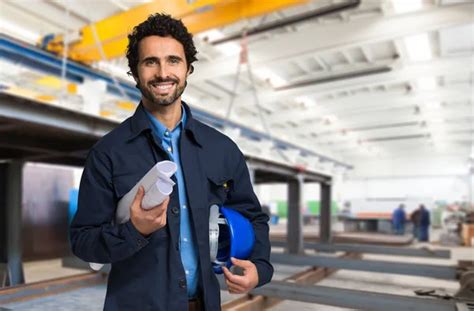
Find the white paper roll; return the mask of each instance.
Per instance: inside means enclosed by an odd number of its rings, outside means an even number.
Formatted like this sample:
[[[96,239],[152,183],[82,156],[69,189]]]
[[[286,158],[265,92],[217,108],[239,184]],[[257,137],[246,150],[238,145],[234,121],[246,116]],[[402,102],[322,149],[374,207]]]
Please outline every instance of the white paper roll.
[[[149,209],[162,203],[166,197],[170,195],[173,187],[175,183],[169,178],[176,172],[177,168],[176,163],[169,161],[161,161],[148,171],[142,179],[126,194],[122,198],[119,202],[116,213],[116,223],[123,223],[129,220],[130,216],[130,208],[140,185],[144,187],[145,191],[145,196],[142,202],[142,208]]]

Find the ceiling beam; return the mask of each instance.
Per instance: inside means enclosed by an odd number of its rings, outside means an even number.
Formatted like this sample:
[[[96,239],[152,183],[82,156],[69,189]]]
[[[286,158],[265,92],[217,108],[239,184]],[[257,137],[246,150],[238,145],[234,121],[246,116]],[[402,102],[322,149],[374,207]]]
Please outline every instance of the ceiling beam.
[[[385,84],[399,83],[403,83],[410,79],[421,77],[434,77],[443,75],[449,72],[450,74],[463,73],[469,74],[473,69],[470,65],[472,61],[472,56],[464,56],[456,58],[448,58],[444,59],[440,58],[434,59],[430,61],[409,65],[399,68],[394,68],[390,72],[374,74],[368,76],[353,78],[337,81],[307,86],[280,91],[267,90],[259,93],[260,104],[265,108],[271,110],[271,102],[280,101],[286,98],[295,98],[302,95],[323,94],[334,94],[335,92],[352,91],[365,87],[373,87]],[[251,94],[245,93],[240,96],[238,100],[242,102],[248,102],[254,99]]]
[[[380,111],[403,107],[412,107],[426,103],[467,99],[471,98],[469,87],[461,88],[443,88],[441,87],[433,91],[403,93],[399,92],[390,92],[358,95],[322,101],[316,101],[316,105],[314,109],[310,108],[305,109],[299,108],[293,108],[288,111],[279,111],[272,113],[270,122],[275,124],[289,120],[296,121],[313,118],[325,115],[334,114],[339,117],[346,115],[365,113],[370,113],[374,111]]]
[[[472,22],[472,4],[459,4],[424,10],[411,14],[385,16],[355,20],[348,23],[341,23],[324,25],[316,24],[295,33],[282,34],[270,40],[256,41],[249,45],[250,59],[254,67],[269,66],[284,61],[313,55],[321,51],[338,51],[349,48],[386,40],[391,40],[418,33],[431,31]],[[226,56],[211,62],[203,63],[196,62],[196,74],[190,77],[190,81],[206,79],[213,79],[223,76],[234,74],[239,60],[239,54],[231,56]],[[309,33],[314,40],[308,40]],[[323,41],[317,38],[324,38]],[[289,45],[293,48],[288,49]]]

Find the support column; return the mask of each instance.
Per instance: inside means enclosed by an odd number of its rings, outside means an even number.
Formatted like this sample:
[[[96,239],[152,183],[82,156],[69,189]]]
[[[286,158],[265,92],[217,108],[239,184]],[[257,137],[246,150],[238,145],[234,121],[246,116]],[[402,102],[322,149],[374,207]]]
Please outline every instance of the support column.
[[[321,199],[319,221],[320,231],[319,235],[320,239],[320,243],[332,243],[331,230],[331,181],[327,181],[322,183],[321,184]]]
[[[287,237],[288,253],[293,254],[304,254],[303,234],[302,209],[302,195],[303,187],[304,183],[303,176],[297,174],[297,178],[288,182],[288,212],[287,233]]]
[[[21,235],[22,223],[22,179],[23,163],[18,161],[14,161],[3,164],[0,164],[0,184],[3,185],[0,194],[0,213],[5,220],[5,224],[0,227],[1,232],[0,236],[3,241],[0,242],[7,247],[2,247],[3,251],[0,252],[0,259],[5,263],[6,285],[16,285],[24,283],[24,275],[22,261],[22,239]]]

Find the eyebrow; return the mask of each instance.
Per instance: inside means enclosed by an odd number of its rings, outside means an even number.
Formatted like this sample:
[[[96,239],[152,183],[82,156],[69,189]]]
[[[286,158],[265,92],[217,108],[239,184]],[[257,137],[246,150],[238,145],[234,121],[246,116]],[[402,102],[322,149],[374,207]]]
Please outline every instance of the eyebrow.
[[[151,56],[145,58],[140,62],[154,61],[158,62],[160,59],[159,57]],[[167,58],[171,60],[177,60],[184,61],[182,60],[184,59],[179,56],[175,55],[171,55],[166,57]]]
[[[167,58],[174,60],[178,60],[183,61],[183,59],[179,56],[175,55],[171,55]]]

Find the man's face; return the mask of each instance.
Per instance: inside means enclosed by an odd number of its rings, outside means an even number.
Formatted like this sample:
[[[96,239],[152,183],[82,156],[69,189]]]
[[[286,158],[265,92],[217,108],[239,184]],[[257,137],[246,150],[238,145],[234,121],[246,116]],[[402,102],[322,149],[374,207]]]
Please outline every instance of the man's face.
[[[137,69],[139,77],[135,77],[140,88],[145,105],[152,109],[161,106],[167,106],[172,104],[179,100],[186,86],[186,79],[189,73],[187,67],[184,49],[181,43],[171,37],[150,36],[142,39],[139,43],[138,55],[139,57]]]

